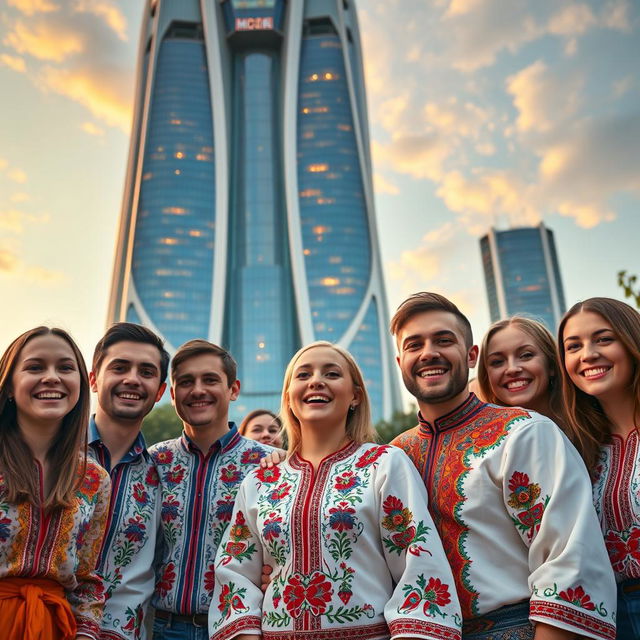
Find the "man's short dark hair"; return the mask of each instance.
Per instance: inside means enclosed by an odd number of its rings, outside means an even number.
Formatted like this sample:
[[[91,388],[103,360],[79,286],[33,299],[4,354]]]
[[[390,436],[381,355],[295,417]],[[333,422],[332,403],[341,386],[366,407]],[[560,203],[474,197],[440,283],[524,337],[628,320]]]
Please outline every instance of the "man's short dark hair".
[[[203,339],[195,339],[187,342],[180,346],[173,357],[171,364],[171,376],[174,381],[177,369],[185,361],[199,355],[207,354],[216,356],[221,359],[223,370],[226,376],[229,388],[235,382],[237,374],[237,365],[235,361],[228,351],[221,347]]]
[[[431,311],[444,311],[452,314],[458,319],[464,334],[466,346],[469,349],[473,344],[473,337],[471,325],[468,319],[459,309],[456,305],[445,297],[437,293],[431,292],[418,292],[410,296],[403,302],[399,306],[390,323],[390,330],[392,335],[396,336],[407,322],[414,316],[421,313]]]
[[[164,341],[152,331],[142,325],[126,322],[120,322],[112,325],[98,343],[95,348],[92,363],[92,369],[95,373],[98,371],[109,347],[117,343],[127,341],[149,344],[157,348],[160,355],[160,384],[164,383],[167,377],[170,357],[164,346]]]

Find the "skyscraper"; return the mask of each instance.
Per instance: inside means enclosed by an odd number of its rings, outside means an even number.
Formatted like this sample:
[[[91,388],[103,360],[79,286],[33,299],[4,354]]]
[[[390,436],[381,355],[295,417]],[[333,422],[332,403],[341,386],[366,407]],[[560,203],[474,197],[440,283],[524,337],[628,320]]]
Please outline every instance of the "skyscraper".
[[[239,415],[254,407],[277,408],[285,364],[300,346],[321,338],[339,343],[353,352],[364,372],[376,419],[387,416],[400,405],[390,340],[387,333],[386,303],[374,213],[366,104],[357,18],[353,0],[150,0],[145,8],[139,53],[134,119],[108,319],[141,322],[164,336],[170,351],[192,337],[205,337],[230,349],[237,359],[242,382],[241,398],[235,408]]]
[[[480,243],[491,318],[493,322],[521,312],[542,320],[552,332],[555,330],[566,308],[553,232],[542,223],[536,227],[528,227],[499,231],[491,228],[488,234],[481,238]]]

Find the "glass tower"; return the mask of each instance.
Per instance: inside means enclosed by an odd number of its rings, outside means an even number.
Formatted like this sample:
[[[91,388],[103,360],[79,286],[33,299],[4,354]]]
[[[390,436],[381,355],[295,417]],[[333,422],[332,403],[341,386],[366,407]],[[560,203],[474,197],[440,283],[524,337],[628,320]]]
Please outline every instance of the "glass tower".
[[[278,409],[284,370],[292,354],[302,345],[322,338],[349,348],[363,369],[376,420],[387,417],[401,405],[388,329],[386,303],[374,213],[366,104],[357,18],[353,0],[150,0],[146,3],[140,43],[134,122],[116,254],[108,321],[126,320],[144,323],[164,337],[171,352],[188,339],[202,336],[229,349],[238,362],[242,391],[233,408],[236,419],[255,407]]]
[[[491,318],[492,322],[517,314],[525,314],[543,321],[550,330],[554,332],[566,308],[553,232],[542,223],[537,227],[521,228],[499,231],[492,228],[480,241]]]

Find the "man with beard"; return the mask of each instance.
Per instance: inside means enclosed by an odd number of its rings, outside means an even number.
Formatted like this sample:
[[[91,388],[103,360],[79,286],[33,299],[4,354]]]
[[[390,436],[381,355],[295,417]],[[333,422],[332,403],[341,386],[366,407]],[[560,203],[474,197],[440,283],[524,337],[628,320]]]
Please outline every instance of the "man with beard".
[[[110,473],[112,485],[111,501],[106,532],[98,563],[98,570],[104,579],[107,599],[102,620],[101,640],[137,640],[145,637],[143,620],[154,586],[153,562],[159,521],[159,496],[157,471],[147,450],[141,428],[143,420],[163,394],[168,370],[169,356],[160,338],[143,326],[130,323],[117,323],[110,328],[95,347],[90,376],[91,389],[97,394],[98,405],[89,427],[89,454]]]
[[[158,470],[161,488],[162,554],[158,564],[158,578],[152,602],[155,608],[154,638],[165,640],[208,640],[208,613],[214,587],[215,557],[218,547],[231,520],[236,494],[243,479],[272,448],[247,439],[240,435],[235,424],[228,421],[229,404],[239,396],[240,382],[236,376],[236,363],[225,349],[199,338],[183,344],[174,355],[171,366],[171,399],[184,427],[182,437],[156,444],[150,451]],[[231,552],[241,555],[246,552],[246,543],[233,543]]]
[[[469,321],[452,302],[437,294],[424,292],[412,295],[400,305],[390,324],[399,351],[397,359],[405,386],[419,403],[418,426],[402,434],[391,443],[406,451],[423,477],[429,496],[429,506],[453,572],[464,618],[463,640],[562,640],[579,637],[615,639],[615,583],[591,497],[591,482],[577,451],[550,419],[523,409],[485,404],[467,390],[469,368],[475,366],[478,355]]]

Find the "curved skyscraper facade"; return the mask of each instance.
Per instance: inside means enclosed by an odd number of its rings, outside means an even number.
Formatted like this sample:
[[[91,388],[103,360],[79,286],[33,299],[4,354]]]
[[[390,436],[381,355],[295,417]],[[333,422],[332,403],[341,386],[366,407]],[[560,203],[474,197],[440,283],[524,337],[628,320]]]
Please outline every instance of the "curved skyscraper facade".
[[[155,0],[146,4],[141,36],[133,129],[110,302],[109,321],[128,320],[144,323],[164,337],[170,352],[192,337],[205,337],[228,348],[237,360],[243,390],[233,409],[237,418],[255,407],[278,408],[284,369],[292,354],[303,344],[324,338],[350,349],[364,371],[376,421],[401,406],[390,339],[374,212],[366,104],[357,18],[352,0]]]

